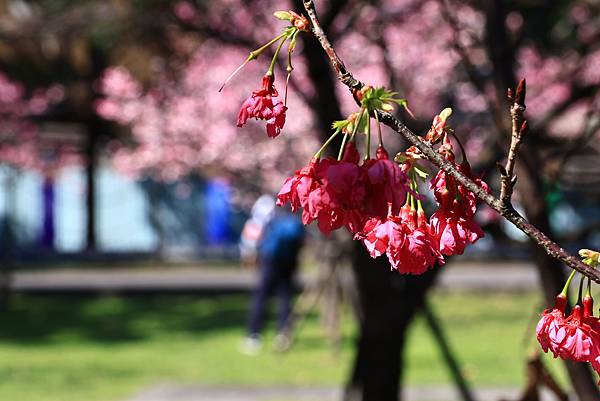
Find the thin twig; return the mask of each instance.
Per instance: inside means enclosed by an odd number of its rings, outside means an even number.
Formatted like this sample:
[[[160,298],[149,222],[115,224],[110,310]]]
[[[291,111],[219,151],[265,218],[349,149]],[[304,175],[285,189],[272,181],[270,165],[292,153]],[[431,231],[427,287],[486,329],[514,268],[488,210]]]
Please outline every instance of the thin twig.
[[[501,173],[501,190],[500,199],[506,207],[511,207],[511,199],[514,187],[517,178],[514,174],[514,170],[518,154],[518,150],[521,144],[524,135],[527,129],[527,122],[523,116],[526,108],[525,104],[526,86],[525,78],[519,82],[514,95],[511,89],[508,90],[508,97],[511,104],[510,108],[511,122],[511,140],[508,153],[506,167],[500,169]]]
[[[420,137],[415,134],[391,114],[383,111],[377,111],[380,121],[401,135],[420,150],[430,162],[452,176],[461,184],[527,235],[536,243],[542,247],[548,254],[596,282],[600,284],[600,272],[583,263],[580,259],[570,254],[530,223],[511,207],[506,205],[498,198],[488,193],[469,178],[458,171],[455,165],[445,159]],[[336,53],[320,25],[315,9],[313,0],[303,0],[304,7],[311,21],[314,34],[328,56],[338,76],[339,80],[349,88],[353,94],[362,87],[363,83],[355,79],[350,72],[346,70],[344,64]]]

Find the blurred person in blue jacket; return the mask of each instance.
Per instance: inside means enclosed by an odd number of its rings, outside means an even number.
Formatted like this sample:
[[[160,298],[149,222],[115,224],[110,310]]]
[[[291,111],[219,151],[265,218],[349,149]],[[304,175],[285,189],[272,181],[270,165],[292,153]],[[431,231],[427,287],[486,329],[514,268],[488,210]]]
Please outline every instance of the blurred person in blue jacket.
[[[257,199],[254,204],[251,211],[250,216],[243,226],[239,244],[241,265],[245,268],[250,267],[254,267],[258,264],[258,259],[257,251],[259,242],[264,228],[271,218],[275,208],[275,199],[270,195],[264,194]]]
[[[304,242],[305,234],[304,227],[298,217],[283,208],[275,208],[263,228],[257,248],[258,263],[260,267],[260,278],[254,293],[248,321],[248,334],[241,351],[250,355],[256,355],[261,349],[261,331],[264,323],[267,304],[271,295],[277,294],[279,298],[278,323],[278,332],[274,342],[276,350],[283,351],[290,347],[290,340],[287,327],[291,310],[293,291],[293,281],[298,265],[298,257]]]

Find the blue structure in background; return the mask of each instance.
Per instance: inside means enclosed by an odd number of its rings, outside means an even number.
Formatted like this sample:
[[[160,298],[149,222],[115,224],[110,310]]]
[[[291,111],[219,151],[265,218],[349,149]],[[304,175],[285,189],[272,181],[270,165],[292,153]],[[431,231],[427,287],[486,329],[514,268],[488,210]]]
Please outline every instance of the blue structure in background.
[[[203,231],[205,243],[209,245],[221,245],[229,243],[233,240],[231,230],[231,224],[230,220],[231,216],[230,205],[229,201],[231,192],[229,186],[218,180],[207,181],[204,187],[202,216],[203,224]]]
[[[183,253],[192,258],[205,254],[203,247],[226,247],[235,248],[239,234],[232,230],[232,214],[230,204],[231,189],[224,182],[217,180],[203,182],[198,178],[192,177],[177,183],[160,183],[149,180],[135,181],[122,176],[104,165],[98,170],[96,200],[98,252],[149,252]],[[4,185],[4,190],[0,199],[0,219],[10,223],[14,229],[16,245],[20,249],[31,250],[54,247],[57,252],[80,252],[85,250],[85,224],[86,218],[84,169],[75,167],[65,169],[50,182],[35,172],[17,171],[0,167],[0,182],[12,182],[11,186]]]
[[[42,231],[40,241],[40,246],[47,249],[51,249],[54,248],[55,234],[55,215],[54,211],[55,207],[55,201],[54,180],[50,177],[44,177],[42,188],[43,212]]]

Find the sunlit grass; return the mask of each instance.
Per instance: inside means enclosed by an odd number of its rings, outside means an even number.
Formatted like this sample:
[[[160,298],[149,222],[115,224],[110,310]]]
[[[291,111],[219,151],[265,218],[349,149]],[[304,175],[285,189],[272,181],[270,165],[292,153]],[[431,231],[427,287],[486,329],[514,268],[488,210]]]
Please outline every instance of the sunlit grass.
[[[243,336],[248,297],[242,296],[202,298],[186,296],[149,298],[70,298],[24,297],[14,298],[9,310],[0,314],[0,400],[40,401],[121,400],[147,386],[161,382],[199,383],[208,385],[299,386],[333,386],[343,384],[352,362],[355,327],[345,318],[344,335],[339,354],[332,351],[315,315],[302,328],[294,348],[287,354],[276,354],[269,349],[273,330],[267,330],[264,351],[257,357],[243,356],[237,350]],[[469,379],[476,385],[520,386],[524,379],[524,360],[528,350],[521,344],[527,329],[531,335],[533,328],[528,323],[539,299],[533,294],[489,294],[435,294],[431,302]],[[408,366],[406,381],[412,385],[449,385],[450,377],[430,333],[420,318],[410,333],[407,358]]]
[[[432,299],[430,305],[443,324],[443,329],[453,349],[467,379],[474,384],[485,386],[521,386],[525,379],[526,360],[538,347],[535,337],[535,327],[539,314],[543,308],[541,298],[534,294],[488,293],[477,294],[436,294]],[[408,370],[407,381],[412,384],[449,383],[451,379],[448,369],[441,359],[441,353],[423,319],[419,318],[410,335],[408,350]],[[562,377],[562,370],[558,362],[551,362],[551,357],[546,364],[550,370]]]

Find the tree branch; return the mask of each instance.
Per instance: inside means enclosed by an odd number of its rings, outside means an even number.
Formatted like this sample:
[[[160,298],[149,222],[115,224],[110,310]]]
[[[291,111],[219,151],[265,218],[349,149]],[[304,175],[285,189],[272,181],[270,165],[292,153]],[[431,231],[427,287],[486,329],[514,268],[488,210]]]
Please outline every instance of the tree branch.
[[[522,79],[517,86],[514,96],[511,89],[508,90],[508,97],[511,103],[510,109],[511,121],[511,140],[508,153],[506,167],[500,169],[501,173],[501,190],[500,199],[506,207],[510,206],[514,186],[517,178],[514,174],[514,169],[519,148],[523,137],[527,129],[527,122],[523,116],[526,107],[525,104],[526,84],[525,79]]]
[[[570,254],[525,219],[509,205],[505,204],[499,199],[488,193],[470,179],[457,170],[456,166],[445,159],[420,137],[411,131],[391,114],[383,111],[378,111],[380,121],[395,131],[420,150],[430,162],[455,178],[458,182],[476,195],[480,199],[526,234],[539,245],[551,256],[600,284],[600,272],[583,263],[580,259]],[[320,25],[315,8],[313,0],[304,0],[303,4],[313,26],[313,33],[325,51],[340,81],[349,88],[353,95],[356,91],[365,85],[353,77],[335,51]]]

